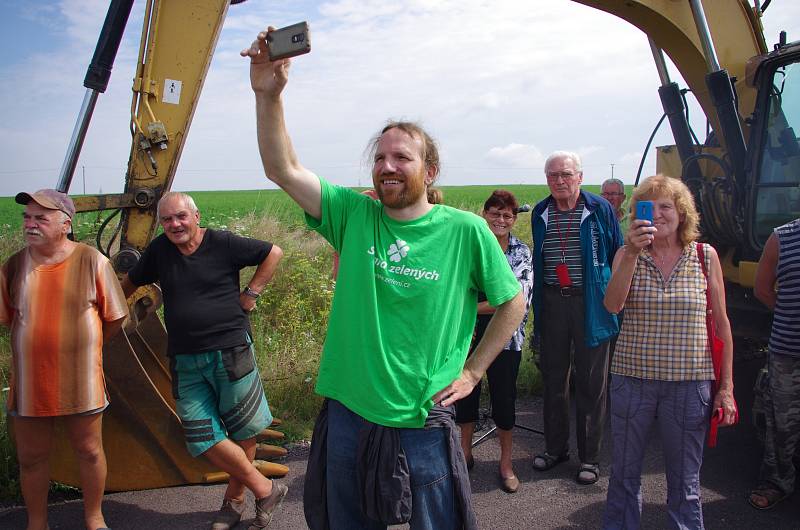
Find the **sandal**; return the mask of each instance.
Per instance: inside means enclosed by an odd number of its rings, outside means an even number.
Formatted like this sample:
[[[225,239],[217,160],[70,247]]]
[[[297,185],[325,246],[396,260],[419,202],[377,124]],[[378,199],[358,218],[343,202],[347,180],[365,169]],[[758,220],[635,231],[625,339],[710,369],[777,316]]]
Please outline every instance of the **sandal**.
[[[759,510],[768,510],[774,508],[776,504],[783,500],[788,496],[776,487],[769,484],[765,484],[752,490],[748,499],[750,505]],[[759,497],[765,501],[763,504],[758,503],[753,498]]]
[[[590,485],[597,482],[599,478],[599,465],[594,463],[581,463],[581,464],[576,475],[576,483],[583,485]]]
[[[533,469],[537,471],[546,471],[551,469],[557,465],[568,460],[569,460],[569,453],[565,452],[560,455],[555,456],[545,452],[535,456],[533,460]]]

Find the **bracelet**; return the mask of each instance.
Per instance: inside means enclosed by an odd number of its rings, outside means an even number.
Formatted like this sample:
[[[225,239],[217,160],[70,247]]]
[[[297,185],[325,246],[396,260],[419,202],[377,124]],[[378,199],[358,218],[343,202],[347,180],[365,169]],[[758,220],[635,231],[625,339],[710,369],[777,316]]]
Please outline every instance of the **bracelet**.
[[[261,293],[256,291],[252,289],[248,286],[246,286],[243,291],[243,294],[250,297],[254,299],[257,299],[260,295]]]

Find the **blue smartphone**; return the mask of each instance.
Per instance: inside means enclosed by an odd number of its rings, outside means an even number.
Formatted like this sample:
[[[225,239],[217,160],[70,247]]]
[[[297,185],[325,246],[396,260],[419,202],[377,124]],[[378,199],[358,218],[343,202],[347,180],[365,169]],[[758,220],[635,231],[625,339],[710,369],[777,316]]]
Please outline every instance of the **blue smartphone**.
[[[653,205],[652,201],[638,201],[636,207],[636,219],[648,220],[651,224],[653,220]]]

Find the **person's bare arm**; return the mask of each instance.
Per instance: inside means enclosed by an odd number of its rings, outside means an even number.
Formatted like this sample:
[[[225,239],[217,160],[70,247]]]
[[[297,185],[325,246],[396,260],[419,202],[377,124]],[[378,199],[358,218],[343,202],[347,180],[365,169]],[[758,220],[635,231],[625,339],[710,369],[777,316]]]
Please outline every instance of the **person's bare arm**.
[[[762,252],[757,269],[755,280],[754,291],[755,296],[770,309],[774,310],[777,296],[775,288],[779,250],[779,241],[774,231],[768,239]]]
[[[733,392],[732,366],[733,352],[733,343],[731,327],[726,311],[725,291],[723,274],[718,253],[710,246],[708,252],[710,260],[709,281],[711,290],[711,301],[717,336],[723,341],[724,345],[720,369],[720,379],[717,393],[714,398],[713,409],[723,408],[723,416],[720,426],[732,425],[735,421],[736,409]]]
[[[276,245],[273,245],[268,255],[257,267],[251,279],[248,283],[248,287],[255,292],[260,294],[268,283],[271,281],[283,256],[283,252],[281,248]],[[248,312],[253,310],[256,304],[256,299],[242,292],[240,295],[240,303],[243,309]]]
[[[102,326],[103,332],[103,342],[106,343],[117,334],[122,327],[127,317],[123,317],[112,321],[104,321]]]
[[[446,387],[435,394],[432,398],[434,402],[439,403],[443,406],[448,406],[468,395],[503,348],[506,343],[520,324],[524,316],[525,310],[525,301],[521,291],[515,297],[497,307],[495,313],[487,327],[483,337],[467,361],[460,376]]]
[[[606,309],[611,313],[616,314],[623,310],[630,288],[631,282],[635,269],[638,258],[638,250],[632,249],[626,245],[619,249],[614,258],[612,265],[612,275],[607,286],[603,302]]]
[[[241,56],[251,58],[250,71],[251,85],[256,97],[256,114],[258,146],[266,176],[288,193],[303,210],[316,219],[321,218],[321,187],[318,177],[301,165],[294,150],[286,127],[281,94],[287,84],[290,63],[288,59],[278,60],[273,62],[269,60],[267,34],[275,28],[269,27],[267,31],[260,32],[249,48],[241,51]]]

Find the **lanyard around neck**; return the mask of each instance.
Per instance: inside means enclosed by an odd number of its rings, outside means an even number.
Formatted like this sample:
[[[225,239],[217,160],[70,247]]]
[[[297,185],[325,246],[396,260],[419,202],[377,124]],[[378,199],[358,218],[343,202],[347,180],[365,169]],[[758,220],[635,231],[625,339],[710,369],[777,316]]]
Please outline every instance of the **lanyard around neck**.
[[[555,216],[555,220],[556,228],[558,233],[561,253],[562,263],[566,263],[566,250],[567,246],[566,239],[567,236],[562,233],[560,219],[562,214],[555,204],[553,205]],[[569,221],[566,230],[566,234],[569,234],[572,224],[574,218],[573,213],[578,206],[577,202],[575,208],[566,212],[569,217]]]

